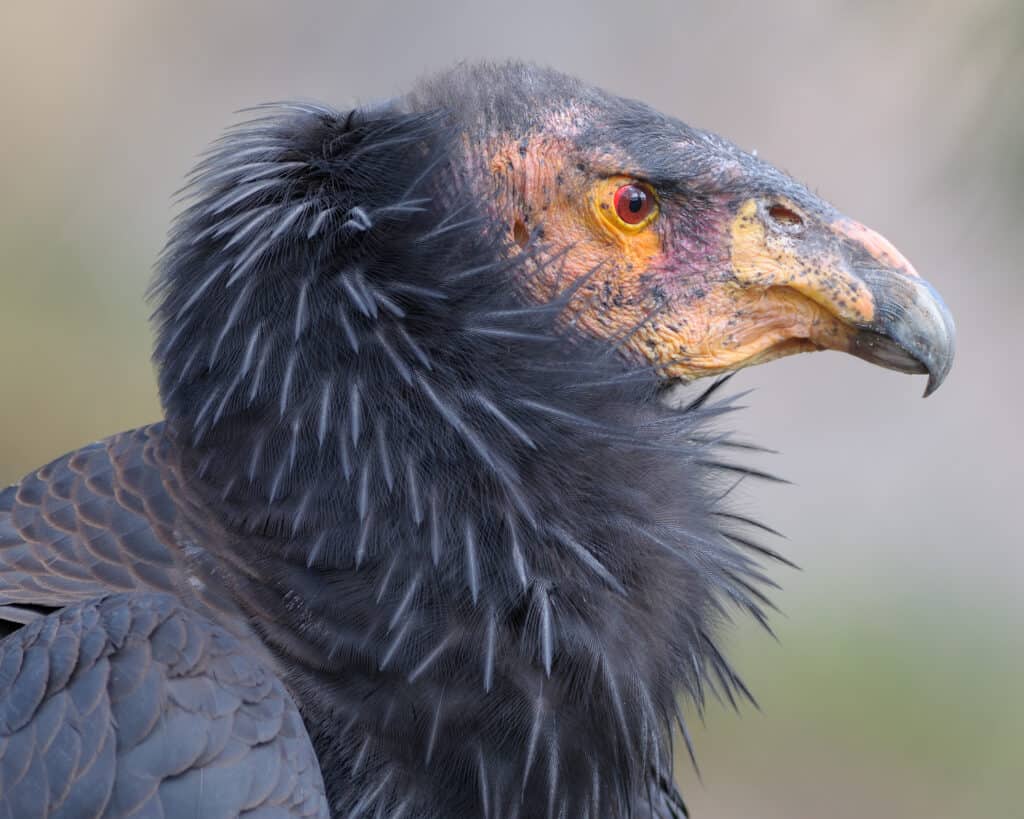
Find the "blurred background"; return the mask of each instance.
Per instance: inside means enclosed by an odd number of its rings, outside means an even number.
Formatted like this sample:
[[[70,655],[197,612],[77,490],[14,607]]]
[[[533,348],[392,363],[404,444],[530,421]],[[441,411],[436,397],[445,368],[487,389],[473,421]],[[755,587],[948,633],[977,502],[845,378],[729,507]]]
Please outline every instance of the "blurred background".
[[[844,211],[887,235],[942,292],[959,322],[959,359],[941,391],[922,402],[924,380],[882,371],[838,354],[799,356],[741,373],[736,389],[757,388],[737,422],[748,438],[781,451],[760,462],[797,486],[744,486],[744,506],[789,536],[779,547],[804,570],[778,570],[778,642],[744,623],[731,635],[732,654],[763,709],[711,709],[695,736],[704,781],[681,763],[678,772],[695,817],[1020,817],[1024,748],[1024,538],[1018,505],[1024,497],[1024,458],[1020,422],[1024,393],[1020,330],[1024,299],[1024,4],[1019,0],[866,0],[558,2],[450,0],[387,2],[42,2],[4,1],[0,28],[0,485],[76,446],[158,417],[144,290],[173,212],[172,195],[204,146],[247,105],[295,96],[345,106],[402,92],[419,76],[465,58],[518,56],[550,64],[729,137],[800,178]]]

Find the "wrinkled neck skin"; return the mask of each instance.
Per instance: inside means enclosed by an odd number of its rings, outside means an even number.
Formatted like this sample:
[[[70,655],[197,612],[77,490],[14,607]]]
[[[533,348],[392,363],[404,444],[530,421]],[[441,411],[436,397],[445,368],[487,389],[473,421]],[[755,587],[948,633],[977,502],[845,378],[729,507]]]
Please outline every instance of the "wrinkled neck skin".
[[[155,289],[160,327],[156,356],[166,414],[166,471],[188,519],[181,536],[280,659],[316,745],[335,816],[634,816],[672,770],[670,720],[681,692],[701,703],[705,689],[744,690],[715,645],[716,625],[731,605],[760,614],[757,568],[739,545],[751,541],[725,531],[721,498],[733,481],[709,427],[730,406],[706,399],[681,412],[660,406],[653,373],[627,364],[607,345],[559,332],[560,301],[526,303],[517,281],[546,272],[544,254],[507,250],[503,232],[472,207],[489,181],[457,175],[450,160],[462,138],[431,115],[382,113],[362,115],[303,108],[273,115],[232,135],[198,172],[194,204],[176,224]]]

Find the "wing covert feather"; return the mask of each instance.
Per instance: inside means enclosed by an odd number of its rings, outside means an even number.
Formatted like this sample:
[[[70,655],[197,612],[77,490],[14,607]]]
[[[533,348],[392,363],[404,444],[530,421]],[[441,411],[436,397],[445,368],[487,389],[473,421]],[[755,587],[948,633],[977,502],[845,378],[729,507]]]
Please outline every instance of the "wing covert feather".
[[[0,493],[0,607],[25,606],[56,608],[114,592],[129,591],[174,592],[178,576],[173,529],[176,509],[164,487],[153,459],[162,424],[154,424],[100,441],[58,458]],[[20,622],[32,618],[12,611],[10,618],[0,611],[0,618]]]
[[[321,772],[301,718],[283,683],[234,636],[167,594],[118,594],[72,606],[34,621],[1,642],[0,646],[0,780],[0,818],[7,819],[30,817],[191,817],[213,819],[236,817],[328,817]]]

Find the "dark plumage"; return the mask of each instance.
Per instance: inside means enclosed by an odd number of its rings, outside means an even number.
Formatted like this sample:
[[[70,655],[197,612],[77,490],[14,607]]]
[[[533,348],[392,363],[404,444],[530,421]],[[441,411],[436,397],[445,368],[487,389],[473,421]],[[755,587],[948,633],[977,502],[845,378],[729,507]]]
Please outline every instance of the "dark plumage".
[[[728,490],[746,473],[722,424],[734,405],[710,387],[681,409],[658,400],[665,380],[728,370],[795,349],[707,366],[663,341],[699,314],[740,241],[722,244],[726,226],[750,196],[782,196],[803,214],[832,223],[839,216],[801,187],[723,141],[554,73],[517,65],[457,70],[383,106],[341,113],[315,105],[279,105],[226,137],[195,172],[192,204],[175,225],[155,285],[158,371],[165,421],[73,452],[0,494],[0,617],[27,623],[0,647],[0,814],[83,815],[88,804],[122,817],[143,776],[154,815],[251,815],[607,817],[684,815],[672,778],[671,728],[681,693],[700,705],[711,690],[731,701],[750,695],[717,646],[718,625],[739,609],[766,623],[761,559],[778,557],[756,540],[757,525],[729,511]],[[594,256],[569,235],[559,193],[611,178],[603,163],[657,191],[659,257],[677,259],[676,276],[704,283],[678,292],[657,283],[658,275]],[[952,357],[951,323],[936,296],[914,283],[881,323],[848,321],[852,339],[879,338],[868,357],[941,379]],[[52,735],[109,731],[115,715],[118,747],[78,777],[85,796],[54,789]],[[194,775],[227,749],[138,762],[130,750],[141,736],[167,750],[232,731],[232,789]],[[530,163],[536,134],[571,140],[571,152],[541,150],[540,166],[561,179],[544,199],[518,175],[517,156]],[[99,683],[89,708],[63,708],[101,663],[140,681],[123,703],[114,670]],[[654,306],[635,301],[640,320],[614,312],[633,297],[614,288],[634,274]],[[873,271],[902,265],[866,241]],[[296,705],[309,736],[296,736]],[[229,696],[244,704],[222,717]]]

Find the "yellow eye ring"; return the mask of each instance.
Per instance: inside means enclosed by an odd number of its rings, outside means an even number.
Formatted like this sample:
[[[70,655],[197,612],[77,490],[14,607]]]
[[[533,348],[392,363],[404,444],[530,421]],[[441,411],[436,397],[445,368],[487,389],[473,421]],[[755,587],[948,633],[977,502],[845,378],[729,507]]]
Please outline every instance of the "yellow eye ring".
[[[659,205],[656,193],[649,184],[625,177],[616,177],[602,180],[595,192],[595,201],[598,211],[609,225],[619,231],[634,233],[641,231],[657,218],[659,211]]]

